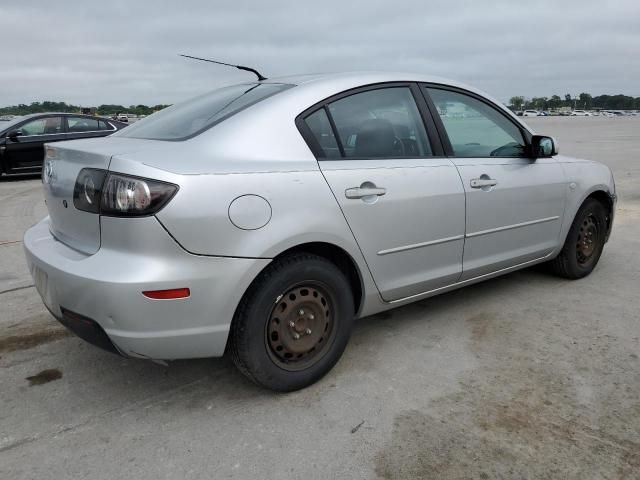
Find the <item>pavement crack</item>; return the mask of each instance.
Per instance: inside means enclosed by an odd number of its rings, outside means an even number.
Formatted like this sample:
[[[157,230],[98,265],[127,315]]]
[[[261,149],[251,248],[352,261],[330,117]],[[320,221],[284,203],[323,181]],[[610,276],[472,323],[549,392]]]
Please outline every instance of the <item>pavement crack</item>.
[[[22,240],[17,240],[13,241],[0,241],[0,246],[7,245],[15,244],[18,243],[22,243]]]
[[[80,429],[91,424],[96,421],[102,419],[119,412],[124,413],[134,410],[142,405],[152,406],[163,400],[208,380],[209,376],[202,377],[173,388],[171,388],[166,391],[132,403],[112,408],[98,414],[89,416],[85,419],[74,424],[66,425],[33,436],[24,438],[11,443],[0,448],[0,453],[9,450],[37,441],[55,438],[60,435],[69,433],[73,434]]]
[[[0,295],[2,294],[9,293],[21,290],[31,288],[36,286],[34,284],[30,284],[25,286],[17,287],[1,291],[0,290]]]
[[[37,440],[39,438],[37,437],[25,437],[25,438],[15,441],[4,446],[0,447],[0,453],[13,449],[32,442]]]

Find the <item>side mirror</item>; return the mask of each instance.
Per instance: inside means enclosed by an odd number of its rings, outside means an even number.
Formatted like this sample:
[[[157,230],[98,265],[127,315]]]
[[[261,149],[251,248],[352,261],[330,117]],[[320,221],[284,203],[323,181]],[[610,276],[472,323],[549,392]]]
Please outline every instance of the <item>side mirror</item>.
[[[18,130],[11,130],[7,135],[8,138],[15,142],[16,141],[18,140],[17,136],[18,137],[23,135],[22,131]]]
[[[530,146],[532,158],[546,158],[554,156],[558,154],[558,145],[554,138],[549,136],[533,135]]]

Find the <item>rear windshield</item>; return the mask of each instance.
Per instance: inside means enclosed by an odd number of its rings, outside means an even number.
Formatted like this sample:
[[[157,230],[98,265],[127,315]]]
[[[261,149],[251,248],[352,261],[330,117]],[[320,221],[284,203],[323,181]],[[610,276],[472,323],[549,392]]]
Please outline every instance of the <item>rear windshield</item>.
[[[113,136],[161,140],[185,140],[198,134],[238,112],[292,86],[287,84],[242,84],[225,87],[164,109],[129,126],[119,131]]]

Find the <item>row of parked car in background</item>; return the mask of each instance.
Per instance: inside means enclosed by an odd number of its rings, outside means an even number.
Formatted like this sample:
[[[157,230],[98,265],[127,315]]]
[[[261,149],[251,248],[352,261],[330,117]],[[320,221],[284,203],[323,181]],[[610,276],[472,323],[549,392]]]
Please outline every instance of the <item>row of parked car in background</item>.
[[[118,113],[109,117],[110,119],[119,121],[125,123],[132,123],[136,122],[136,121],[146,117],[146,115],[139,115],[122,113]]]
[[[598,111],[592,110],[583,110],[577,109],[569,111],[549,111],[528,109],[523,111],[518,111],[515,113],[519,116],[529,117],[538,116],[599,116],[608,117],[631,116],[640,116],[640,111],[634,110],[602,110]]]
[[[8,116],[0,117],[0,175],[13,174],[39,173],[42,168],[44,157],[44,144],[58,141],[107,136],[127,126],[129,122],[123,122],[113,118],[70,113],[38,113],[22,116]]]

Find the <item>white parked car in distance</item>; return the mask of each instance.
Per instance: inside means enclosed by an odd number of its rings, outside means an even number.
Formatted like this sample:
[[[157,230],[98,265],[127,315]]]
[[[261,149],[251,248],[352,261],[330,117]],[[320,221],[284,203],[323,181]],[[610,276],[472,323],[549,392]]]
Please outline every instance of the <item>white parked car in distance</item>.
[[[534,116],[542,116],[544,115],[540,112],[536,110],[526,110],[523,112],[523,116],[527,117]]]
[[[583,110],[573,110],[570,115],[571,116],[593,116],[593,114],[591,112]]]

